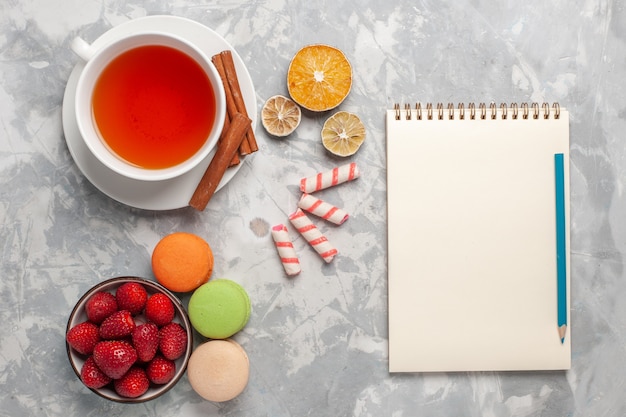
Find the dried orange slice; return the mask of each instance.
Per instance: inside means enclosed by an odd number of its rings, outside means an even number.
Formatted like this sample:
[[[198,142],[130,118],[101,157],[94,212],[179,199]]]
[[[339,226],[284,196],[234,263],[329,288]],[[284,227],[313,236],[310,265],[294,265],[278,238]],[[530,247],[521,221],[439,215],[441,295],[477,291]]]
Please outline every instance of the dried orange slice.
[[[336,48],[321,44],[315,44],[304,47],[298,51],[291,61],[287,74],[288,90],[292,99],[301,106],[309,110],[318,112],[332,109],[339,105],[347,96],[350,91],[352,83],[352,69],[350,64],[343,52]]]
[[[262,124],[267,132],[275,136],[282,137],[289,135],[297,128],[301,120],[301,110],[295,102],[288,98],[281,95],[275,95],[266,101],[262,109],[261,114]]]
[[[359,117],[352,113],[340,111],[328,118],[324,124],[321,133],[323,146],[334,155],[343,156],[350,156],[357,152],[365,139],[365,128]]]

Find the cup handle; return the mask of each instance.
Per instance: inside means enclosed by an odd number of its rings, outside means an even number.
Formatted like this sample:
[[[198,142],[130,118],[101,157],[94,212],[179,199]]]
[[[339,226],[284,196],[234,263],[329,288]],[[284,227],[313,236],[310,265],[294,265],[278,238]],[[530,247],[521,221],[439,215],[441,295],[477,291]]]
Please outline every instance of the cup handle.
[[[79,56],[82,60],[87,61],[94,55],[95,49],[89,44],[80,37],[77,37],[72,40],[70,47],[75,54]]]

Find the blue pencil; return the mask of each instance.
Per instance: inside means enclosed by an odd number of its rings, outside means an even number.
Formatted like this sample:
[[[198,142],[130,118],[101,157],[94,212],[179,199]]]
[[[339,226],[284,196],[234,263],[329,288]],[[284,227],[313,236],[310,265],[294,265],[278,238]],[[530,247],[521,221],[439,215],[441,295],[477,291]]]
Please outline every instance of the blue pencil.
[[[566,269],[566,236],[565,187],[564,158],[563,154],[554,154],[555,172],[556,215],[556,244],[557,266],[557,316],[558,332],[561,342],[564,343],[567,327],[567,310]]]

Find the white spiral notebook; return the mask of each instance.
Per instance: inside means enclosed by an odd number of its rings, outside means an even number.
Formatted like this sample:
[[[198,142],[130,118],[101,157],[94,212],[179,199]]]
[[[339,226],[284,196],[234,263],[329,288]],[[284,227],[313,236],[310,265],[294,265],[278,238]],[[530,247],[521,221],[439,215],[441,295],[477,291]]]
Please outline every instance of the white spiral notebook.
[[[571,365],[569,232],[569,113],[555,104],[532,105],[425,105],[399,106],[386,111],[387,138],[389,363],[389,372],[415,372],[553,370],[569,369]]]

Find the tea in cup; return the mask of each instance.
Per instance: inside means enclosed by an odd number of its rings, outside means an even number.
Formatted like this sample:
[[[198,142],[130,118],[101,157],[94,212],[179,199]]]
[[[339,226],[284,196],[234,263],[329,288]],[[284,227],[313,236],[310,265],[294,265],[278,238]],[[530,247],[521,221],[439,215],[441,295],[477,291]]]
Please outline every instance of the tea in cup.
[[[125,177],[147,181],[165,180],[183,175],[203,161],[215,147],[222,130],[226,111],[226,101],[222,82],[209,57],[187,40],[166,32],[146,32],[128,35],[99,48],[94,47],[77,37],[71,47],[86,63],[77,83],[75,112],[80,133],[90,151],[107,167]]]

